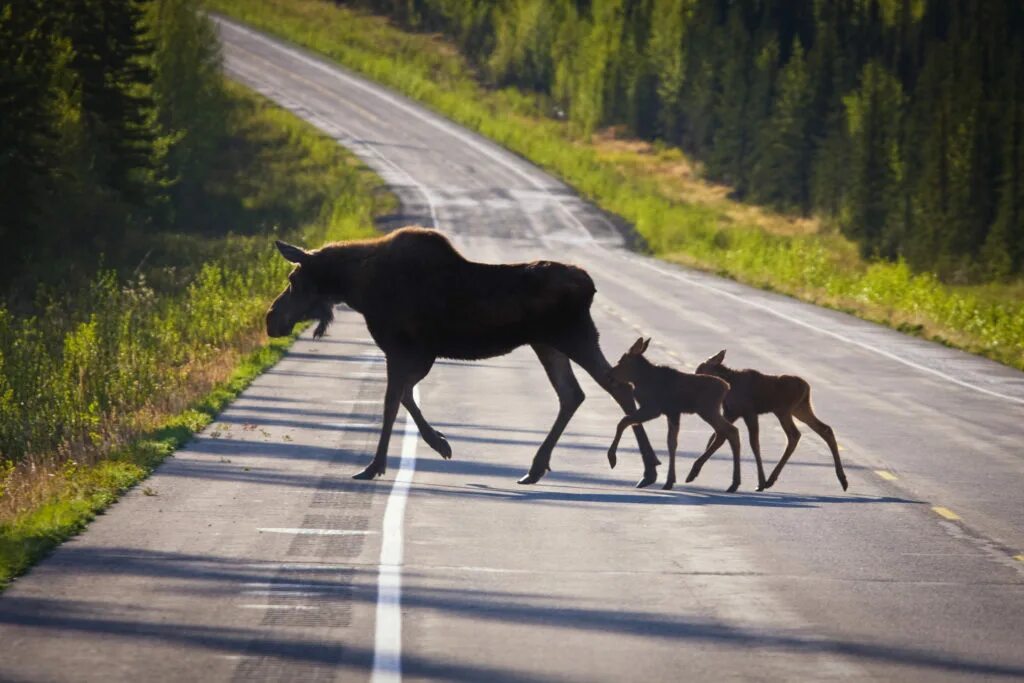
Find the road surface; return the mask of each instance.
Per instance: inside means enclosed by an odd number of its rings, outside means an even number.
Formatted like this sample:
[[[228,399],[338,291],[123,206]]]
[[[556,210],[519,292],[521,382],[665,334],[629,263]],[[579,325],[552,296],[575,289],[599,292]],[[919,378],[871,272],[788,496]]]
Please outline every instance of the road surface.
[[[594,310],[606,354],[614,360],[640,334],[653,337],[652,358],[687,369],[724,347],[732,365],[802,375],[811,383],[818,414],[836,429],[851,485],[841,492],[826,447],[809,429],[775,489],[760,494],[744,436],[743,486],[729,496],[729,457],[717,455],[695,483],[671,491],[633,489],[642,467],[629,435],[613,472],[604,457],[619,412],[590,378],[580,377],[588,397],[556,449],[552,473],[534,487],[516,486],[556,413],[555,395],[529,349],[476,364],[440,361],[418,389],[424,414],[450,439],[455,459],[445,462],[423,444],[400,412],[386,478],[370,483],[351,481],[375,446],[383,391],[383,363],[357,315],[342,310],[325,340],[302,339],[194,441],[162,466],[142,490],[137,488],[0,597],[0,679],[13,681],[310,680],[600,681],[757,679],[762,680],[1024,678],[1024,524],[1024,375],[991,362],[776,295],[639,256],[625,248],[623,231],[561,183],[523,160],[393,94],[298,49],[221,20],[227,73],[322,128],[384,176],[403,200],[403,212],[391,222],[433,225],[473,258],[496,262],[550,257],[583,265],[598,284]],[[689,417],[680,436],[684,472],[707,438],[708,428]],[[781,428],[762,418],[762,448],[771,467],[785,446]],[[649,434],[663,457],[664,421],[649,424]]]

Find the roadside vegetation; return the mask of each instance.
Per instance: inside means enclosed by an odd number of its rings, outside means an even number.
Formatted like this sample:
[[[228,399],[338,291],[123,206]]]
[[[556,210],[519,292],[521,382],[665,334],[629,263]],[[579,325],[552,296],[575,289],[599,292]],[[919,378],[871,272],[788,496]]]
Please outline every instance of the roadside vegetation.
[[[712,3],[663,0],[641,3],[593,2],[585,12],[570,2],[361,2],[344,5],[316,0],[208,0],[205,6],[317,51],[412,97],[524,156],[564,179],[590,200],[631,222],[654,254],[839,309],[1024,368],[1024,283],[1019,276],[1024,256],[1024,156],[1024,69],[988,69],[996,58],[1021,65],[1021,11],[1012,3],[994,2],[1000,38],[990,38],[973,6],[945,16],[935,2],[809,3],[805,14],[793,17],[771,2]],[[857,54],[823,54],[841,44]],[[982,79],[984,96],[966,87]],[[969,61],[954,69],[956,54]],[[839,65],[824,81],[827,64]]]
[[[309,245],[373,234],[374,215],[392,209],[395,201],[377,178],[337,144],[291,114],[240,87],[223,81],[213,30],[191,0],[32,3],[15,1],[0,12],[0,77],[13,97],[0,101],[13,154],[0,158],[0,192],[21,181],[23,194],[1,223],[5,242],[4,299],[0,306],[0,587],[88,521],[210,421],[252,379],[281,356],[291,340],[267,342],[261,322],[269,300],[283,287],[289,267],[272,246],[274,236]],[[54,128],[31,135],[7,125],[8,108],[26,105],[33,89]],[[123,28],[124,43],[107,55],[79,35],[90,18],[111,42],[115,28]],[[119,111],[104,96],[91,99],[87,92],[99,86],[124,88]],[[100,118],[122,115],[121,130]],[[72,141],[77,149],[53,147],[55,140]]]

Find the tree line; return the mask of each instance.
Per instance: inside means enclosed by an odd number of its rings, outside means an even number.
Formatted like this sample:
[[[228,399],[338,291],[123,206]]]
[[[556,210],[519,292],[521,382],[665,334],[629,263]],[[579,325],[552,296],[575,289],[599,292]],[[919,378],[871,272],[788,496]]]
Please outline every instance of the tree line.
[[[447,33],[491,85],[522,87],[547,95],[576,131],[587,134],[601,126],[624,125],[630,133],[681,147],[702,161],[708,177],[731,184],[737,196],[786,210],[823,215],[859,244],[865,257],[898,258],[953,279],[1004,277],[1024,270],[1024,2],[1012,0],[359,0],[353,3],[389,16],[408,27]]]
[[[197,201],[216,141],[223,135],[222,86],[217,40],[209,23],[197,14],[196,0],[7,0],[0,11],[0,186],[0,238],[7,247],[0,251],[0,285],[9,286],[26,270],[38,273],[40,264],[52,263],[54,268],[71,267],[84,256],[103,253],[116,260],[126,240],[176,222],[176,217]],[[31,293],[31,281],[21,287]]]

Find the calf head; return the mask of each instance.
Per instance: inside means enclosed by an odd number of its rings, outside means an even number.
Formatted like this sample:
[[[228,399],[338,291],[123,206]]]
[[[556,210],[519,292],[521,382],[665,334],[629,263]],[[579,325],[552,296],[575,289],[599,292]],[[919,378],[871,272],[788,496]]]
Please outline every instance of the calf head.
[[[726,350],[723,349],[718,353],[703,362],[697,367],[696,372],[698,374],[705,374],[718,376],[721,372]]]
[[[610,370],[610,377],[615,381],[621,384],[635,384],[639,375],[651,364],[642,356],[650,344],[651,338],[644,340],[641,336],[619,360],[615,366]]]
[[[273,337],[280,337],[289,335],[296,323],[314,319],[319,321],[314,333],[314,339],[322,336],[333,319],[333,306],[327,296],[322,293],[311,275],[309,263],[315,255],[303,249],[278,240],[275,245],[285,259],[297,265],[288,276],[289,284],[270,306],[266,316],[267,335]]]

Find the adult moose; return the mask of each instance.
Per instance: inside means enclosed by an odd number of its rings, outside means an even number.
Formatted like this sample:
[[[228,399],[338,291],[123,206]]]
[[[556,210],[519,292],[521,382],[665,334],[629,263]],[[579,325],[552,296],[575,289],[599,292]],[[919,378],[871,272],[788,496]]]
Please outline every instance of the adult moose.
[[[333,319],[333,305],[342,302],[363,315],[369,332],[386,357],[387,378],[382,429],[373,461],[353,478],[370,480],[385,473],[388,446],[399,403],[405,406],[427,444],[447,460],[452,452],[443,435],[430,426],[413,400],[412,388],[428,374],[436,358],[475,360],[502,355],[528,343],[534,350],[559,398],[559,410],[553,426],[536,453],[528,472],[518,483],[534,484],[548,471],[554,444],[585,397],[572,371],[570,359],[582,367],[630,414],[635,407],[629,388],[613,381],[608,374],[611,368],[598,346],[598,333],[589,311],[596,288],[588,274],[578,267],[548,261],[502,265],[469,262],[438,231],[408,226],[376,239],[331,244],[312,252],[278,241],[277,247],[286,260],[298,265],[289,276],[289,285],[274,301],[265,317],[269,336],[286,336],[300,320],[318,320],[313,337],[321,337]],[[633,428],[642,454],[644,473],[636,487],[644,487],[656,481],[658,460],[641,425]]]

